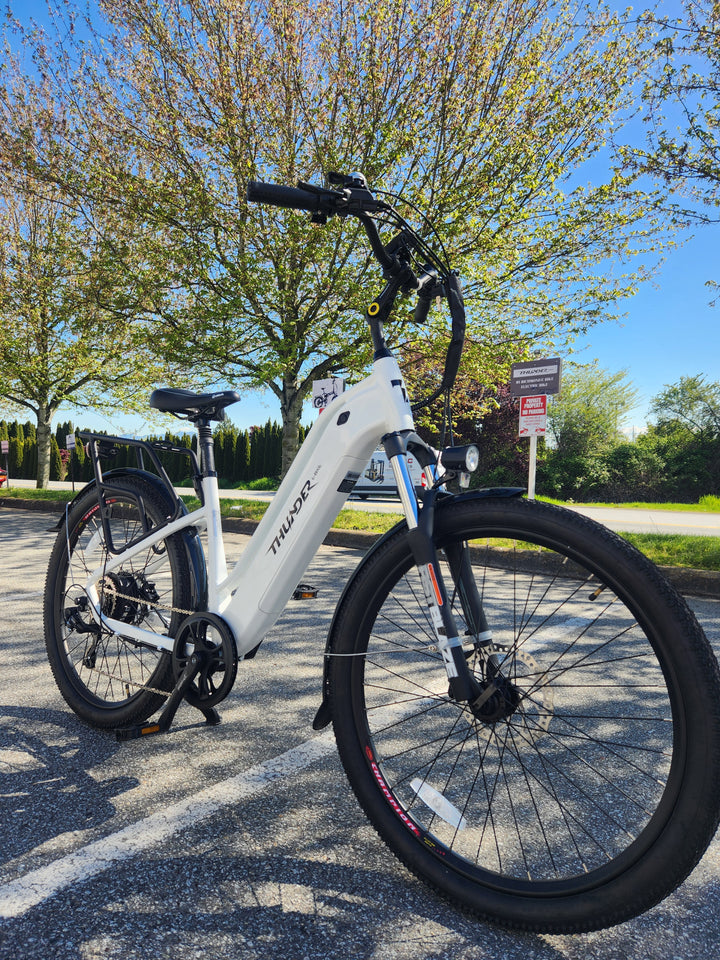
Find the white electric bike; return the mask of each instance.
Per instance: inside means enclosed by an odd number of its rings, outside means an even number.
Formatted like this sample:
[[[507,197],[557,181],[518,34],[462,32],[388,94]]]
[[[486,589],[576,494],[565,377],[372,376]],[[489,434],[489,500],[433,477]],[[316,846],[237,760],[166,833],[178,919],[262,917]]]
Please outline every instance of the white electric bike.
[[[473,449],[451,448],[441,454],[442,467],[416,433],[404,379],[382,333],[397,296],[417,292],[416,321],[424,322],[431,299],[443,295],[449,304],[454,329],[440,393],[454,382],[463,342],[464,312],[460,286],[448,263],[386,202],[373,195],[360,175],[333,175],[331,188],[250,183],[248,199],[311,212],[319,223],[331,215],[359,218],[383,272],[386,286],[366,311],[376,356],[371,374],[334,401],[314,425],[262,521],[233,569],[226,569],[211,428],[237,393],[158,389],[150,404],[194,422],[200,454],[165,444],[86,435],[96,477],[68,506],[50,561],[44,605],[47,650],[54,676],[66,701],[79,717],[128,739],[167,729],[183,699],[218,723],[216,706],[231,691],[240,660],[252,657],[282,611],[376,446],[384,443],[406,516],[368,551],[341,595],[327,640],[316,730],[332,722],[342,762],[360,803],[383,840],[408,867],[451,900],[479,916],[518,929],[571,933],[615,924],[646,909],[672,891],[696,864],[714,834],[720,811],[720,679],[712,651],[688,606],[648,560],[608,530],[572,512],[526,500],[518,489],[485,489],[449,494],[449,477],[472,468]],[[201,507],[188,513],[159,461],[161,450],[190,457]],[[138,469],[103,469],[102,463],[121,442],[138,450]],[[425,469],[429,486],[419,502],[406,464],[409,451]],[[399,231],[385,245],[377,225]],[[199,530],[206,531],[207,558],[200,543]]]

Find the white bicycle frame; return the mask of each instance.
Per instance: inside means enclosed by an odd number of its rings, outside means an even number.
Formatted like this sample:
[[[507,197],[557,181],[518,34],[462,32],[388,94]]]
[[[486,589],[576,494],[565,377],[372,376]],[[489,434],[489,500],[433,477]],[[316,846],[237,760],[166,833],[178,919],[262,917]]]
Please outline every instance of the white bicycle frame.
[[[95,621],[106,630],[157,649],[173,651],[174,639],[103,615],[97,586],[103,577],[126,564],[130,559],[175,533],[190,527],[207,529],[208,611],[221,616],[231,627],[240,659],[258,645],[279,617],[377,445],[383,436],[415,429],[402,374],[394,357],[386,355],[375,361],[371,374],[337,398],[318,418],[299,451],[270,506],[234,567],[228,572],[222,531],[217,476],[202,477],[203,506],[163,526],[117,555],[109,556],[88,576],[85,587]],[[407,521],[410,527],[417,525],[418,507],[405,456],[397,455],[391,461]]]

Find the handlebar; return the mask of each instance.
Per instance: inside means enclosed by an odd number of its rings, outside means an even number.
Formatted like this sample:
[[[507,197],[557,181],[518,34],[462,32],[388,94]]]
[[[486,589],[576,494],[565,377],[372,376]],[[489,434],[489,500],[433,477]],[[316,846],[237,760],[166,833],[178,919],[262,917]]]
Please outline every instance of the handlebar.
[[[308,191],[303,189],[270,183],[251,181],[247,188],[247,199],[252,202],[263,203],[276,206],[312,212],[323,212],[321,205],[323,198],[321,194]],[[331,195],[336,191],[326,191]]]
[[[320,222],[333,215],[357,217],[363,225],[374,255],[390,283],[386,289],[389,296],[387,308],[389,314],[396,292],[416,290],[419,295],[413,318],[416,323],[424,323],[427,319],[432,299],[441,295],[447,299],[452,319],[452,333],[446,356],[444,373],[440,387],[420,403],[413,405],[414,409],[427,405],[453,386],[457,374],[464,342],[465,326],[465,311],[459,279],[446,265],[440,273],[432,264],[426,264],[419,276],[414,273],[409,262],[412,250],[423,250],[435,264],[441,262],[428,246],[391,206],[375,199],[360,173],[348,177],[338,174],[330,174],[331,182],[339,185],[340,189],[329,189],[302,182],[297,187],[254,181],[248,182],[247,201],[310,212]],[[383,212],[385,222],[393,222],[405,228],[386,247],[382,244],[373,214]]]
[[[299,187],[292,187],[271,183],[250,181],[247,188],[247,199],[251,202],[263,203],[275,206],[306,211],[319,216],[344,215],[355,215],[363,224],[375,257],[385,271],[392,269],[394,262],[392,257],[382,244],[375,223],[367,214],[375,212],[382,206],[364,186],[355,185],[339,190],[328,189],[302,182]]]

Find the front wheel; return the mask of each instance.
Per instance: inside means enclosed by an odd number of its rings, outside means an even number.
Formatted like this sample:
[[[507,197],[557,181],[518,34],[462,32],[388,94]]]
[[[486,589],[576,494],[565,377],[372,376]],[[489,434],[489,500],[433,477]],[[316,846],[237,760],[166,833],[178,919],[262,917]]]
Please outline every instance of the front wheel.
[[[360,803],[382,838],[408,867],[449,898],[480,917],[517,929],[560,933],[597,929],[631,918],[662,899],[686,877],[712,839],[720,813],[720,681],[713,653],[688,606],[648,560],[608,530],[568,511],[522,500],[461,498],[438,506],[435,539],[441,558],[468,541],[474,582],[493,636],[491,644],[475,644],[460,602],[469,582],[455,592],[448,564],[440,559],[469,666],[480,683],[494,679],[498,692],[479,710],[453,700],[404,530],[397,531],[362,564],[340,607],[331,638],[329,684],[334,726],[341,759]]]

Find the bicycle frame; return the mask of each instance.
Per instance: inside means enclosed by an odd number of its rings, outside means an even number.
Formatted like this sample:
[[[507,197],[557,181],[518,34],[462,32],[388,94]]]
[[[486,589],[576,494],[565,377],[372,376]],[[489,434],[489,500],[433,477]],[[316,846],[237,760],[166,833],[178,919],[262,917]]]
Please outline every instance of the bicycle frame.
[[[142,551],[184,529],[194,527],[207,529],[208,611],[223,617],[234,633],[238,657],[243,657],[256,648],[281,614],[308,565],[337,516],[380,439],[415,429],[402,374],[394,357],[386,355],[375,360],[372,373],[340,396],[323,412],[308,435],[271,504],[236,564],[228,571],[222,532],[217,477],[202,477],[203,506],[160,527],[118,555],[109,557],[89,575],[85,587],[95,620],[104,628],[141,644],[171,652],[175,639],[103,615],[96,583]],[[418,508],[403,446],[399,445],[391,460],[408,524],[412,527],[417,524]]]

